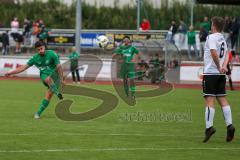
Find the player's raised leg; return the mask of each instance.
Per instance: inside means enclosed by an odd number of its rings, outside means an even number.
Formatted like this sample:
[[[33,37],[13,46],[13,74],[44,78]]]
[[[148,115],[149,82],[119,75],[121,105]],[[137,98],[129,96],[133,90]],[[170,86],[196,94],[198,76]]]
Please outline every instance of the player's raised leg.
[[[128,79],[126,78],[123,79],[124,89],[125,93],[128,98],[129,95],[129,90]]]
[[[233,125],[232,121],[232,117],[231,108],[225,96],[221,96],[223,97],[217,97],[217,99],[222,108],[222,113],[223,111],[224,118],[227,128],[227,132],[226,141],[229,142],[233,140],[235,131],[235,127]]]
[[[39,119],[44,110],[46,109],[49,104],[50,101],[53,95],[53,93],[50,89],[46,92],[45,97],[45,99],[43,99],[40,105],[38,110],[35,114],[34,117],[35,119]]]
[[[60,99],[63,99],[63,97],[59,90],[57,85],[55,84],[50,76],[48,76],[44,81],[49,87],[49,88],[51,91],[52,92],[56,95],[58,95],[56,96]]]
[[[135,97],[136,88],[135,83],[133,78],[130,78],[130,90],[132,98],[136,98]]]

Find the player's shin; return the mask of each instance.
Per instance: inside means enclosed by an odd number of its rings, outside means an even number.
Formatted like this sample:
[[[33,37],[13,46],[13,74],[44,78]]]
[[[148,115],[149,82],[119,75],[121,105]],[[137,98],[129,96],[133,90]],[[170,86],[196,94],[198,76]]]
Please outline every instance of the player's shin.
[[[131,79],[130,82],[130,91],[132,95],[135,95],[136,90],[136,86],[133,79]]]
[[[205,116],[206,128],[209,128],[213,126],[213,123],[215,111],[214,107],[211,107],[207,106],[205,110]]]
[[[43,100],[42,101],[39,107],[38,112],[37,112],[39,116],[40,116],[45,109],[46,109],[49,104],[49,101],[45,99]]]
[[[54,83],[50,85],[50,89],[54,94],[58,96],[60,92],[59,91],[56,85]]]
[[[126,79],[124,79],[124,90],[127,97],[129,95],[129,91],[128,80]]]
[[[228,104],[228,106],[223,106],[222,109],[225,121],[227,126],[231,125],[232,123],[232,117],[231,108]]]

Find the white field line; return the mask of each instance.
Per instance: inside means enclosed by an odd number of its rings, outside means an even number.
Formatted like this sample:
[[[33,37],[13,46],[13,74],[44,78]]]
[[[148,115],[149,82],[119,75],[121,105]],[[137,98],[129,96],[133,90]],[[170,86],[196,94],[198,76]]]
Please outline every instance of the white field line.
[[[190,147],[192,148],[185,147],[187,148],[85,148],[67,149],[47,149],[29,150],[0,150],[0,153],[30,153],[47,152],[94,152],[111,151],[169,151],[173,150],[184,151],[201,150],[208,150],[217,151],[221,151],[226,150],[224,151],[229,151],[233,150],[236,151],[240,150],[240,148],[221,148],[217,147],[211,148],[212,147],[200,148],[197,147],[195,148]]]
[[[194,138],[203,137],[203,135],[199,136],[193,136],[179,135],[175,134],[177,135],[165,134],[154,135],[144,134],[129,134],[131,133],[127,134],[90,134],[74,133],[53,133],[49,134],[33,133],[18,133],[20,134],[16,133],[17,134],[13,133],[0,133],[0,136],[47,136],[51,135],[58,136],[131,136],[148,137],[189,137]]]

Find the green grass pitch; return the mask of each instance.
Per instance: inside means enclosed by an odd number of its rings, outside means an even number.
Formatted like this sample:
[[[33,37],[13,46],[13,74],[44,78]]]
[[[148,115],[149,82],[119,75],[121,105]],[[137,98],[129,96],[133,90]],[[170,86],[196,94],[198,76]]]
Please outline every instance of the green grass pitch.
[[[163,160],[167,159],[180,160],[195,160],[210,159],[223,160],[227,159],[236,160],[240,158],[240,142],[238,129],[240,128],[240,96],[239,91],[228,91],[228,98],[232,108],[233,118],[237,131],[233,143],[225,143],[226,129],[222,113],[220,108],[217,104],[214,125],[217,131],[207,144],[202,143],[205,124],[204,119],[204,105],[201,90],[193,89],[176,89],[166,95],[150,98],[137,99],[137,105],[133,107],[128,106],[121,99],[117,108],[111,112],[99,118],[84,122],[68,122],[58,119],[55,114],[55,106],[58,100],[55,96],[40,120],[36,120],[32,117],[37,110],[40,102],[43,99],[46,89],[40,82],[24,81],[10,81],[2,80],[0,83],[0,160],[25,160],[29,159],[40,160],[76,160],[80,159],[95,160],[101,159],[104,160],[154,160],[159,159]],[[87,111],[97,106],[102,101],[95,99],[86,97],[65,95],[65,99],[72,99],[76,102],[70,110],[75,113]],[[146,119],[144,120],[133,118],[136,113],[148,114],[157,112],[163,115],[171,114],[185,113],[190,115],[190,119],[174,121],[174,119],[166,120]],[[112,86],[102,85],[94,85],[90,87],[103,90],[116,94],[113,90]],[[130,118],[124,115],[134,116]]]

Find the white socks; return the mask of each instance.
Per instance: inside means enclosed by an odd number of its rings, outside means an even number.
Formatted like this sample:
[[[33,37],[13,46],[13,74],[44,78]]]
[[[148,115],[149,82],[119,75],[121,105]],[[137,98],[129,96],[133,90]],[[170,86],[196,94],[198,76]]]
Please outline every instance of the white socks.
[[[225,121],[227,126],[231,125],[232,123],[232,118],[231,109],[229,105],[227,106],[223,106],[222,109]]]
[[[205,114],[206,128],[209,128],[213,126],[213,122],[214,118],[215,110],[213,107],[206,107]],[[227,106],[222,107],[222,110],[227,127],[228,126],[232,124],[232,118],[231,109],[229,105]]]
[[[206,128],[209,128],[213,126],[213,122],[214,118],[215,110],[213,107],[206,107],[205,114]]]

